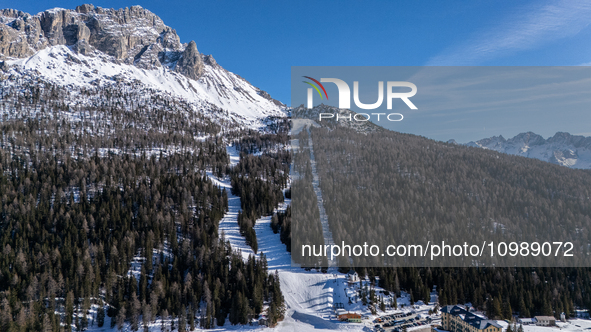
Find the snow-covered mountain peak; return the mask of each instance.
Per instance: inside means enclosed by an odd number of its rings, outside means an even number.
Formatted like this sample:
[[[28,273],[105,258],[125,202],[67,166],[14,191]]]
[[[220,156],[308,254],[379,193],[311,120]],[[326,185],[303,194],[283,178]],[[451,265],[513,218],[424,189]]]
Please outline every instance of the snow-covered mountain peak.
[[[521,133],[512,138],[507,141],[510,144],[519,144],[523,146],[524,147],[528,147],[528,148],[533,146],[542,145],[546,143],[546,141],[543,137],[532,132],[528,132],[524,133]]]
[[[44,48],[59,45],[73,46],[75,50],[83,54],[91,54],[96,50],[112,56],[121,61],[131,64],[140,58],[150,56],[150,54],[144,55],[145,49],[158,44],[162,49],[162,53],[158,54],[157,65],[171,64],[178,59],[171,62],[165,56],[165,52],[176,52],[177,57],[181,56],[185,46],[181,44],[179,38],[174,30],[166,25],[158,16],[139,6],[119,9],[106,9],[89,5],[81,5],[74,10],[55,8],[33,15],[12,9],[0,10],[0,23],[4,24],[0,29],[1,38],[0,47],[3,58],[20,58],[27,57]]]
[[[0,10],[0,60],[4,60],[0,67],[12,74],[32,73],[46,80],[65,86],[98,86],[123,81],[141,84],[157,92],[184,99],[195,106],[195,111],[204,111],[213,107],[226,111],[233,120],[250,127],[257,127],[265,117],[285,116],[285,105],[273,99],[265,92],[251,85],[248,81],[222,68],[212,56],[199,53],[195,41],[182,45],[175,30],[165,25],[159,17],[148,10],[138,6],[120,9],[106,9],[83,4],[74,10],[55,8],[33,15],[12,9]]]
[[[510,139],[506,140],[501,136],[495,136],[468,143],[465,145],[487,149],[514,155],[519,155],[542,160],[568,167],[582,169],[587,169],[591,168],[591,137],[580,136],[558,131],[553,137],[546,139],[532,132],[525,133],[521,133]]]
[[[467,144],[473,146],[483,147],[491,149],[496,149],[496,147],[500,147],[504,145],[506,142],[505,138],[501,135],[497,136],[495,136],[488,138],[486,138],[476,142],[471,142]],[[473,143],[475,144],[470,144]]]

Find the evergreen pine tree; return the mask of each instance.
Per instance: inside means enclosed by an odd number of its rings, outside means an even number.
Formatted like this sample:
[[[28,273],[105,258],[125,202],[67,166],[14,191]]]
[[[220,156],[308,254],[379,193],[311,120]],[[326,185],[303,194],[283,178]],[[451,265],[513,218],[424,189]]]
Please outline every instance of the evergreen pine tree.
[[[117,329],[120,331],[122,330],[125,324],[126,312],[126,310],[124,306],[120,308],[116,318]]]
[[[530,317],[530,314],[528,309],[523,298],[523,296],[520,297],[519,307],[519,311],[520,317]]]
[[[429,304],[429,303],[431,300],[430,290],[429,287],[425,286],[424,288],[423,286],[423,300],[425,304]]]
[[[105,318],[105,311],[101,300],[97,309],[97,326],[100,327],[98,328],[103,327]]]
[[[493,301],[493,306],[492,317],[488,317],[493,319],[495,318],[503,316],[502,315],[502,307],[500,299],[497,297],[495,297]]]
[[[506,330],[506,332],[512,332],[516,332],[514,331],[513,330],[511,326],[511,324],[509,324]]]
[[[52,332],[53,328],[53,325],[48,315],[49,314],[44,314],[43,319],[42,328],[42,332]]]
[[[188,319],[191,332],[192,331],[195,329],[195,313],[192,307],[193,306],[189,306],[188,315]]]
[[[551,306],[549,302],[546,298],[544,298],[542,306],[542,314],[546,316],[554,316],[554,314]]]
[[[503,304],[502,309],[502,315],[504,319],[509,319],[509,321],[512,317],[512,310],[509,301],[505,301]]]
[[[181,310],[179,317],[179,323],[178,321],[179,326],[178,328],[179,332],[182,332],[186,331],[187,322],[187,318],[186,309],[185,305],[182,305]]]

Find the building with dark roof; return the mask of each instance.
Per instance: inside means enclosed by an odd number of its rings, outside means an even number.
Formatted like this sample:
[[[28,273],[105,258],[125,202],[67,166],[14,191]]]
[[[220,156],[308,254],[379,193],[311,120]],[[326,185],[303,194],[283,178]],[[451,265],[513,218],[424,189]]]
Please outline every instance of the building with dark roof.
[[[450,305],[444,306],[441,310],[442,314],[442,325],[443,329],[453,332],[502,332],[502,326],[493,320],[490,320],[485,317],[469,311],[465,308],[459,305]]]
[[[360,280],[358,275],[355,271],[351,269],[347,274],[347,279],[349,284],[353,284],[354,283],[359,282],[359,279]]]

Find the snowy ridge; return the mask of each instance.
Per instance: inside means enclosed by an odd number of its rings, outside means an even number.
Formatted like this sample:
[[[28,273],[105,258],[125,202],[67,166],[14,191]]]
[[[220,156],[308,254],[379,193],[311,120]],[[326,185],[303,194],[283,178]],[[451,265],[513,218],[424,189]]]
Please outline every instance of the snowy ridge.
[[[217,65],[212,58],[206,62],[203,76],[197,81],[175,72],[166,67],[162,67],[155,69],[143,69],[135,66],[109,61],[109,56],[90,57],[75,52],[69,47],[60,45],[46,48],[27,58],[6,61],[9,66],[14,67],[9,73],[18,75],[20,71],[33,72],[47,80],[65,87],[71,86],[86,87],[101,86],[123,81],[129,83],[138,84],[159,91],[164,94],[182,99],[193,104],[195,111],[199,112],[214,108],[218,108],[227,112],[230,119],[236,120],[240,124],[253,128],[258,128],[265,117],[285,117],[284,106],[266,98],[259,89],[250,85],[247,81]]]
[[[581,169],[591,169],[591,137],[572,135],[568,133],[558,132],[552,137],[545,139],[541,136],[531,132],[519,134],[510,139],[506,139],[502,136],[496,136],[479,140],[480,141],[466,143],[465,145],[469,146],[482,148],[513,155],[517,155],[541,160],[560,165],[572,168]]]

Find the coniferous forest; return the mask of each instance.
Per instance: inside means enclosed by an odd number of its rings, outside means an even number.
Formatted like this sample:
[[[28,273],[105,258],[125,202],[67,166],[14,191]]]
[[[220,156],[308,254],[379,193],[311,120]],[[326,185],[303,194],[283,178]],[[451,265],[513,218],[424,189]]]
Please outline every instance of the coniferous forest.
[[[165,329],[175,330],[184,326],[210,328],[227,323],[244,325],[264,312],[272,325],[282,318],[284,307],[278,275],[268,271],[265,257],[243,260],[219,234],[219,222],[228,209],[228,192],[213,184],[207,173],[220,177],[234,175],[230,167],[225,143],[249,135],[228,121],[213,106],[208,116],[196,114],[183,101],[147,92],[126,83],[113,87],[66,89],[35,79],[10,78],[2,82],[0,101],[2,115],[0,145],[0,322],[1,331],[64,331],[83,330],[91,324],[101,326],[108,324],[117,328],[145,329],[159,319]],[[270,213],[277,202],[282,201],[281,189],[286,185],[287,173],[281,163],[290,163],[286,154],[252,157],[245,151],[239,164],[261,167],[260,175],[250,168],[250,179],[264,178],[262,184],[256,181],[249,190],[260,190],[251,198],[245,190],[238,192],[247,204],[261,204],[262,210],[245,205],[246,215],[251,218]],[[249,143],[263,145],[282,141],[278,128],[285,127],[285,120],[278,120],[269,135]]]
[[[289,175],[290,154],[285,151],[280,151],[273,153],[268,153],[258,156],[249,155],[242,153],[239,164],[233,169],[231,177],[232,188],[233,194],[241,197],[241,204],[242,210],[238,216],[238,221],[241,230],[241,234],[245,237],[247,242],[256,253],[258,249],[256,234],[253,228],[256,220],[263,216],[272,215],[278,204],[284,201],[284,195],[282,190],[287,186]]]
[[[335,242],[359,232],[364,226],[372,236],[393,229],[422,237],[437,230],[452,231],[446,223],[446,218],[461,219],[466,226],[479,218],[490,217],[505,224],[496,237],[524,226],[512,221],[537,219],[537,223],[561,229],[573,231],[574,239],[582,239],[587,233],[591,214],[588,203],[590,171],[573,170],[535,160],[429,140],[421,137],[384,131],[361,133],[337,126],[328,128],[311,128],[323,196]],[[505,319],[543,315],[559,317],[563,311],[567,317],[574,317],[574,309],[591,307],[591,267],[365,267],[354,260],[340,259],[338,263],[340,271],[345,273],[351,268],[377,282],[384,288],[397,294],[404,290],[410,293],[412,302],[430,300],[430,293],[435,287],[439,296],[439,305],[470,303],[492,318]],[[373,180],[396,182],[394,210],[387,210],[376,197],[380,182]],[[361,201],[373,211],[365,211],[378,222],[376,227],[358,222],[359,217],[368,218],[359,212],[349,213],[339,209],[343,206],[351,208],[352,197]],[[334,200],[347,200],[351,204],[337,205]],[[281,230],[281,219],[277,218],[276,227]],[[384,169],[391,169],[395,172],[383,174]],[[395,222],[385,223],[393,215]],[[305,175],[305,165],[299,171]],[[294,161],[302,157],[295,154]],[[286,234],[285,239],[296,234]],[[295,222],[289,229],[297,227]]]
[[[434,141],[422,137],[385,130],[379,133],[359,133],[351,129],[337,127],[333,129],[315,128],[311,131],[325,206],[335,243],[361,244],[365,242],[382,246],[404,244],[450,243],[475,244],[508,242],[551,243],[555,241],[572,242],[572,256],[564,256],[564,248],[557,254],[545,254],[490,256],[489,251],[476,259],[488,266],[590,266],[588,245],[591,241],[591,171],[572,169],[533,159],[503,154],[488,150]],[[424,258],[386,257],[379,256],[366,258],[352,257],[354,264],[365,266],[393,263],[397,266],[411,265]],[[441,256],[437,261],[429,262],[433,266],[440,262],[442,266],[472,266],[474,257],[444,260]]]
[[[313,185],[313,175],[312,173],[309,135],[307,129],[304,129],[296,136],[298,149],[294,151],[294,160],[292,173],[293,181],[291,187],[292,202],[291,209],[287,211],[285,215],[277,215],[277,224],[272,224],[276,231],[281,231],[281,238],[294,244],[291,249],[292,259],[296,262],[307,268],[316,268],[326,273],[328,265],[327,256],[316,257],[303,250],[302,245],[312,245],[318,248],[325,245],[325,241],[320,218],[320,212],[318,207],[317,198]],[[292,232],[291,236],[284,233]],[[293,224],[292,221],[292,210],[293,212]],[[279,220],[283,221],[279,225]]]

